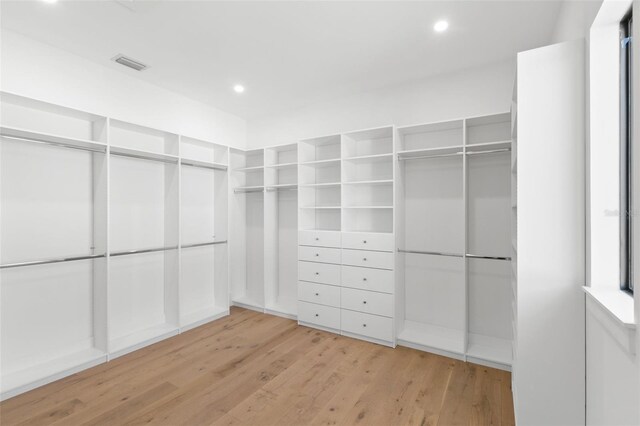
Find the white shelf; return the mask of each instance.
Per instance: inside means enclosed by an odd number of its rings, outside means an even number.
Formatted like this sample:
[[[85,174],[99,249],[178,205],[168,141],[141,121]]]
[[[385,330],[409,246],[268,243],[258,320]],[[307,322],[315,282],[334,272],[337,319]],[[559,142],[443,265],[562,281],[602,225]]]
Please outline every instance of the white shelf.
[[[246,167],[233,169],[234,172],[249,172],[263,170],[264,168],[264,166],[253,166],[249,167]]]
[[[110,149],[110,153],[113,155],[123,156],[133,158],[146,160],[166,162],[169,163],[178,163],[178,157],[173,155],[140,150],[111,145]]]
[[[185,331],[187,330],[217,319],[228,314],[228,307],[216,306],[213,306],[193,312],[183,315],[180,322],[181,324],[181,331]]]
[[[266,168],[281,169],[293,168],[296,168],[298,165],[298,163],[283,163],[281,164],[268,165],[264,167]]]
[[[462,153],[464,148],[462,145],[453,146],[439,147],[418,149],[397,151],[398,155],[406,158],[419,157],[423,155],[438,155],[445,154]]]
[[[488,336],[477,334],[469,334],[469,339],[468,343],[467,356],[504,365],[512,365],[512,342],[511,340]]]
[[[178,328],[170,324],[164,323],[141,330],[135,332],[128,335],[111,340],[109,344],[110,352],[110,358],[115,358],[152,344],[164,339],[178,334],[179,330]]]
[[[393,153],[385,153],[383,154],[376,154],[359,156],[349,157],[345,157],[344,156],[343,161],[355,161],[368,160],[377,161],[389,159],[393,157]]]
[[[290,183],[288,184],[281,184],[269,185],[265,186],[266,189],[270,189],[271,188],[276,189],[281,188],[285,189],[289,188],[293,189],[298,187],[298,184],[294,183]]]
[[[318,160],[303,162],[299,163],[299,165],[304,166],[320,166],[327,165],[327,166],[340,163],[341,159],[339,158],[334,158],[332,159]]]
[[[3,400],[12,396],[51,382],[107,361],[107,357],[106,353],[94,348],[84,350],[59,357],[43,363],[20,370],[3,374],[1,381],[1,394]]]
[[[488,142],[486,143],[470,144],[465,147],[467,153],[479,152],[495,150],[510,149],[511,147],[511,140],[506,140],[504,141]]]
[[[211,162],[182,158],[180,161],[181,165],[192,166],[211,169],[222,170],[228,170],[228,165],[221,163]]]
[[[51,134],[31,131],[19,128],[4,126],[0,126],[0,135],[10,139],[22,140],[31,143],[43,143],[62,147],[82,149],[106,153],[106,144],[89,140],[77,139]]]
[[[256,186],[245,186],[235,187],[234,190],[251,190],[264,189],[264,186],[260,185]]]
[[[405,321],[403,330],[398,336],[397,340],[400,342],[406,342],[412,344],[463,355],[464,353],[464,331],[428,324],[410,321]]]
[[[324,209],[328,210],[333,209],[341,209],[341,206],[302,206],[299,208],[304,209]]]

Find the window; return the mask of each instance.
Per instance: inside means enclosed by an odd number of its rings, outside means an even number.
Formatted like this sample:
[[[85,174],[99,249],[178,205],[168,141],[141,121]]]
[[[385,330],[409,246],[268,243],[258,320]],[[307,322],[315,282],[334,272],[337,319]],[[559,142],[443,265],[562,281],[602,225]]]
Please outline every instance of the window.
[[[621,21],[620,42],[620,213],[620,278],[621,288],[626,291],[633,292],[632,235],[632,211],[631,184],[632,180],[631,155],[633,135],[632,128],[633,119],[632,102],[632,28],[633,22],[631,13]]]

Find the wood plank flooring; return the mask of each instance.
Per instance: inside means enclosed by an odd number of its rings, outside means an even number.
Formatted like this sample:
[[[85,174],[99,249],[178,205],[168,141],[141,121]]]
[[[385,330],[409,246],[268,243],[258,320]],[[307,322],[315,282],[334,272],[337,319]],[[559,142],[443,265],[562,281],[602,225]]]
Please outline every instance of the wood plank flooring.
[[[150,424],[173,425],[446,425],[514,425],[514,420],[510,373],[401,347],[393,349],[300,326],[294,321],[234,307],[230,316],[0,403],[0,421],[1,425],[125,425]]]

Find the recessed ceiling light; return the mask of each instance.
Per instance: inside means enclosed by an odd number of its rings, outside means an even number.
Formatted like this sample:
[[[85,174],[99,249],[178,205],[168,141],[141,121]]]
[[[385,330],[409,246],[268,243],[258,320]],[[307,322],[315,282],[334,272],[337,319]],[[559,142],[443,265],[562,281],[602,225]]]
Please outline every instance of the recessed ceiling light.
[[[434,31],[439,32],[443,32],[447,30],[449,26],[449,24],[448,22],[444,20],[439,20],[441,21],[436,22],[434,26]]]
[[[235,84],[237,85],[234,85],[233,90],[237,93],[243,93],[245,90],[244,86],[239,84]]]

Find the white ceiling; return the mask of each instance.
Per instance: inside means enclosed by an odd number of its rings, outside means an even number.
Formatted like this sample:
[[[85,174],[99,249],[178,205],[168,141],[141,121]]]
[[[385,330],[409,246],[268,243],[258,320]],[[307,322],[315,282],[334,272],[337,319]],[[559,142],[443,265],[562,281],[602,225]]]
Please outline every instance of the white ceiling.
[[[37,1],[2,2],[1,23],[3,27],[60,48],[243,117],[251,118],[366,90],[399,84],[433,75],[513,58],[517,52],[549,43],[560,5],[557,1],[477,1],[401,2],[273,2],[153,1],[126,0],[116,1],[59,1],[56,5]],[[142,72],[132,71],[110,61],[119,52],[148,64],[150,68]],[[435,34],[432,29],[434,21],[445,18],[450,21],[450,28],[445,34]],[[231,89],[235,83],[244,83],[247,91],[238,96]]]

